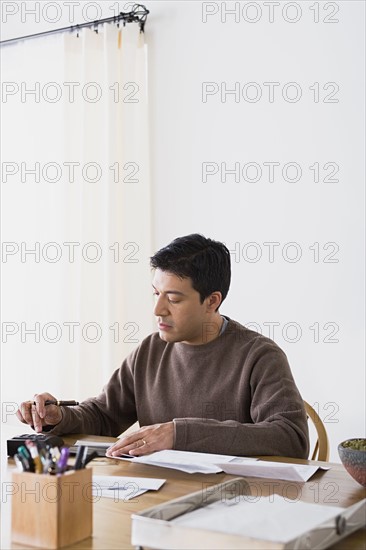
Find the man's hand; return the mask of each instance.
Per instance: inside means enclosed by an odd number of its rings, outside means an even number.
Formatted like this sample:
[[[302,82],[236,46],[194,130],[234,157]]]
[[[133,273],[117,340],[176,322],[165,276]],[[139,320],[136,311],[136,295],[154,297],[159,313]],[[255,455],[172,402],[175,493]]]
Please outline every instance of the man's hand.
[[[16,414],[19,420],[24,423],[33,426],[36,432],[41,432],[44,425],[57,425],[62,419],[62,413],[59,406],[53,405],[46,405],[44,404],[46,400],[56,400],[55,397],[48,393],[44,393],[40,394],[35,394],[33,401],[22,402]]]
[[[118,439],[120,440],[106,451],[106,456],[113,458],[124,454],[128,454],[132,456],[140,456],[161,450],[172,449],[174,442],[174,422],[168,422],[144,427],[137,431]]]

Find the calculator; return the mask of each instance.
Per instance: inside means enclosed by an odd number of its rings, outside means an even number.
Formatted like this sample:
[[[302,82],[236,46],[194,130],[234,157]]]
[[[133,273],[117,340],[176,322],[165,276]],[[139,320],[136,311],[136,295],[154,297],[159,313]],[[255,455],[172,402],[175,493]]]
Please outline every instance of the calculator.
[[[61,447],[65,444],[61,437],[55,435],[41,434],[29,434],[25,434],[19,435],[7,440],[7,452],[8,456],[13,457],[17,452],[19,446],[24,445],[26,440],[30,440],[35,442],[39,442],[46,445],[48,447]]]

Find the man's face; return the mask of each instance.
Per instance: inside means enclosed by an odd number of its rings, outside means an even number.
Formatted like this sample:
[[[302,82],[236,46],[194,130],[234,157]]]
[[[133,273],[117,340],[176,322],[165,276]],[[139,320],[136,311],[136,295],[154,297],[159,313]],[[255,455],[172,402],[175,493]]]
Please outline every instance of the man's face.
[[[154,314],[157,318],[159,334],[160,338],[167,342],[183,342],[189,344],[196,345],[209,342],[212,331],[212,308],[209,307],[209,298],[206,298],[201,304],[199,293],[192,286],[191,278],[181,278],[171,273],[156,269],[152,283],[156,300],[154,310]]]

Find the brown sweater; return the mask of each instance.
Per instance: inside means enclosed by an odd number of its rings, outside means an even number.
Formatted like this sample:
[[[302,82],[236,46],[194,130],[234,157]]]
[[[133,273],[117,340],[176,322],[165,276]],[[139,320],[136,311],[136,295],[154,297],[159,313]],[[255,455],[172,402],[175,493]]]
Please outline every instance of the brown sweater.
[[[293,379],[285,354],[273,341],[246,328],[230,319],[226,329],[218,338],[206,344],[196,346],[182,343],[166,343],[155,333],[146,338],[123,362],[97,397],[85,400],[78,407],[62,407],[63,419],[51,432],[56,434],[77,433],[117,436],[137,420],[143,426],[175,420],[175,436],[174,449],[248,456],[255,455],[276,455],[306,458],[308,454],[308,434],[307,421],[302,399]]]

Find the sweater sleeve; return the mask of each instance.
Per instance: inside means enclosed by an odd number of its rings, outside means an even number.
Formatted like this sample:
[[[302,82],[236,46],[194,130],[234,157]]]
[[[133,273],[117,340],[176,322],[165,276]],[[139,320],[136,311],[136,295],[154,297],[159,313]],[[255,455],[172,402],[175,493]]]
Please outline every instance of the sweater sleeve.
[[[303,402],[293,378],[285,355],[279,347],[269,345],[262,341],[259,345],[254,346],[249,358],[251,365],[249,380],[250,390],[250,422],[241,423],[234,419],[221,421],[213,419],[197,418],[175,418],[175,449],[246,456],[270,455],[307,458],[309,450],[309,444],[307,420]],[[240,396],[233,396],[233,399],[240,399]]]
[[[96,397],[88,398],[77,406],[73,407],[61,407],[62,414],[62,418],[61,422],[51,429],[47,425],[43,430],[49,434],[61,435],[69,433],[79,433],[110,436],[116,437],[136,421],[137,417],[134,392],[133,369],[134,361],[136,350],[123,361],[120,368],[115,371],[109,381],[103,388],[102,392]]]

